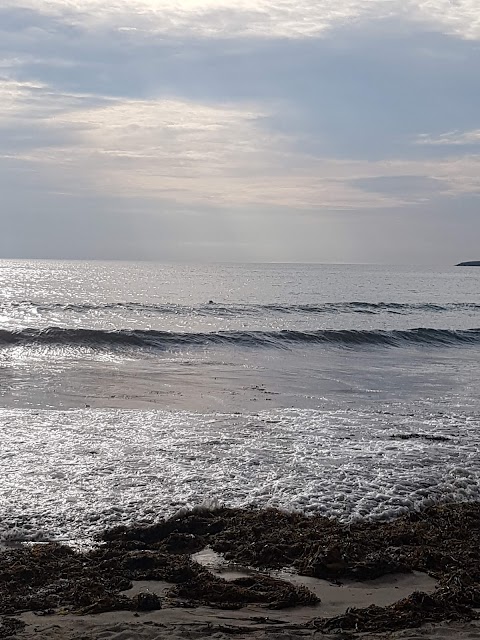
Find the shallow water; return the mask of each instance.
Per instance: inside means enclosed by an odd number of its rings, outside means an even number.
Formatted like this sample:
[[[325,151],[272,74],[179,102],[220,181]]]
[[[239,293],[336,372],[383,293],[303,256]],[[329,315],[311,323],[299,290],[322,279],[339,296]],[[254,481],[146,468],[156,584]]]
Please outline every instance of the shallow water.
[[[346,519],[387,518],[439,501],[479,499],[480,343],[479,269],[424,269],[304,265],[236,265],[184,266],[125,263],[1,261],[0,360],[1,404],[0,535],[7,539],[50,538],[81,541],[107,526],[170,515],[178,509],[214,499],[231,506],[252,504],[321,513]]]
[[[440,500],[480,499],[478,448],[480,444],[478,425],[467,418],[433,415],[429,418],[347,410],[325,411],[292,409],[260,412],[256,415],[229,415],[155,411],[108,410],[34,411],[3,410],[0,415],[2,423],[2,524],[6,529],[20,528],[19,536],[39,533],[68,540],[91,536],[101,527],[172,514],[182,507],[216,499],[229,505],[276,506],[350,519],[393,517]],[[398,435],[413,433],[441,435],[446,440],[398,439]]]

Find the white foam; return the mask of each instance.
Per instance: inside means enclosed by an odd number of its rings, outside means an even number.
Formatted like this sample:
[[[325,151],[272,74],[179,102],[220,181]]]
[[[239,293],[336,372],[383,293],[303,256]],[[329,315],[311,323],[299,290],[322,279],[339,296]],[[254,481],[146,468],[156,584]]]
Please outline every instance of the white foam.
[[[346,520],[391,518],[440,501],[480,500],[479,419],[463,415],[427,415],[419,416],[363,411],[276,410],[255,415],[207,415],[184,412],[113,410],[32,411],[1,409],[0,414],[1,443],[0,464],[0,536],[7,537],[21,530],[31,535],[67,540],[86,540],[104,527],[169,516],[199,504],[205,509],[213,504],[270,506],[340,517]],[[447,437],[448,441],[391,438],[395,434],[419,433]]]

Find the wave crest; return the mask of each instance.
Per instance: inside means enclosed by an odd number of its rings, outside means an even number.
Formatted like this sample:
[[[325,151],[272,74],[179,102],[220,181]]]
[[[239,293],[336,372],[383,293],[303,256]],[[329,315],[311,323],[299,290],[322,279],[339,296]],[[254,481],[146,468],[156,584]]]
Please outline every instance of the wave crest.
[[[455,330],[424,328],[401,330],[331,330],[327,329],[308,331],[287,330],[269,331],[170,332],[151,330],[128,330],[110,331],[90,329],[49,327],[45,329],[23,329],[18,331],[0,330],[0,347],[18,345],[31,346],[40,345],[89,347],[108,349],[132,347],[164,350],[186,346],[228,345],[243,347],[257,347],[286,348],[304,344],[321,344],[344,347],[378,346],[397,347],[413,345],[440,346],[471,345],[480,343],[480,328],[464,330]]]

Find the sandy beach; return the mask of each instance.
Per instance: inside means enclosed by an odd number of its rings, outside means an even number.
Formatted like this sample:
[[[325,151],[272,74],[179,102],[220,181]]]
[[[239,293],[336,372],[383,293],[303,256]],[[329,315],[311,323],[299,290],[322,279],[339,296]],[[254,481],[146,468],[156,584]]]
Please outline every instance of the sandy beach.
[[[273,618],[269,620],[257,615],[255,610],[247,610],[241,615],[206,609],[194,613],[183,611],[165,611],[152,614],[143,614],[133,619],[131,613],[122,612],[101,614],[93,616],[51,616],[47,618],[39,618],[29,613],[21,617],[27,625],[24,631],[15,636],[19,640],[29,640],[41,638],[48,640],[146,640],[201,640],[205,639],[226,640],[234,637],[240,640],[292,640],[298,638],[319,638],[345,640],[356,637],[365,640],[397,639],[410,640],[475,640],[480,638],[480,623],[476,621],[468,622],[449,622],[434,624],[427,624],[419,628],[377,634],[342,632],[322,633],[306,625],[287,619],[291,616],[282,616],[281,620]]]
[[[116,528],[103,533],[94,548],[80,551],[57,544],[39,544],[5,551],[0,556],[0,572],[2,578],[0,638],[68,640],[88,638],[114,640],[180,638],[269,638],[324,637],[349,638],[359,634],[368,638],[480,638],[478,618],[480,603],[479,574],[479,504],[471,503],[433,507],[389,522],[347,524],[329,519],[273,510],[237,509],[198,509],[155,524]]]
[[[320,603],[312,606],[272,612],[260,607],[248,606],[236,611],[227,611],[210,607],[186,608],[167,608],[151,612],[140,612],[122,611],[80,616],[65,613],[43,616],[30,612],[21,615],[20,619],[26,626],[16,637],[22,639],[44,638],[48,640],[84,640],[88,638],[111,640],[161,640],[169,638],[176,640],[212,638],[224,640],[233,636],[242,640],[287,640],[295,638],[317,637],[344,639],[360,636],[365,639],[398,638],[413,640],[418,638],[447,639],[453,638],[468,639],[480,638],[480,622],[427,624],[419,628],[379,634],[359,634],[338,630],[323,634],[311,624],[315,616],[334,617],[344,614],[350,607],[363,608],[373,605],[387,606],[418,591],[433,593],[437,586],[437,582],[425,574],[416,573],[391,576],[361,583],[348,581],[341,584],[333,584],[326,581],[297,576],[292,581],[308,586],[320,599]],[[154,593],[162,597],[171,585],[165,582],[138,581],[124,594],[133,597],[139,593]],[[222,574],[231,580],[235,575],[235,571]]]

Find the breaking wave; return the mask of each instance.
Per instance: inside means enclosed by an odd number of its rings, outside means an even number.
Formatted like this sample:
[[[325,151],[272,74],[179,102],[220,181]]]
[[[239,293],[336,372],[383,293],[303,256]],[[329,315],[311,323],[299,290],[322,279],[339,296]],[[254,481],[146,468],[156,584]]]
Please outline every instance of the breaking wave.
[[[327,329],[307,331],[291,330],[267,331],[170,332],[151,330],[126,330],[110,331],[90,329],[49,327],[45,329],[33,329],[29,328],[16,331],[0,330],[0,347],[42,345],[72,346],[107,349],[138,348],[165,350],[190,346],[229,345],[243,347],[258,347],[285,348],[306,344],[320,344],[351,348],[365,346],[399,347],[412,345],[441,346],[469,345],[480,344],[480,328],[464,330],[454,330],[427,328],[419,328],[404,330],[331,330]]]

